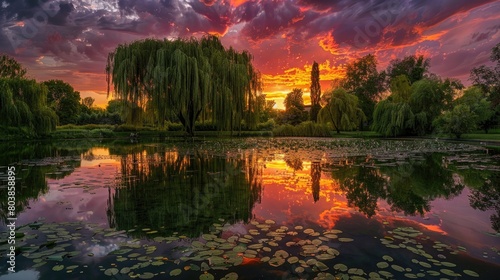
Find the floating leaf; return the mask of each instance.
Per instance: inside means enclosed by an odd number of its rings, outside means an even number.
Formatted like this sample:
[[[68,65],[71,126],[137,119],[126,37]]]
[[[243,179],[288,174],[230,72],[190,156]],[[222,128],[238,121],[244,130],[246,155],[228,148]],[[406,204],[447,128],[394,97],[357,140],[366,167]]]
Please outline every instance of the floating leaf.
[[[153,273],[149,272],[146,272],[139,275],[140,280],[141,279],[152,279],[155,275]]]
[[[60,271],[64,269],[64,265],[56,265],[51,269],[54,271]]]
[[[350,242],[355,241],[351,238],[339,238],[337,239],[341,242]]]
[[[294,256],[291,257],[286,260],[291,264],[297,263],[299,261],[298,257]]]
[[[379,262],[378,264],[377,262],[377,267],[381,269],[384,269],[390,266],[389,265],[387,262]]]
[[[275,258],[270,259],[268,263],[270,263],[268,264],[274,267],[277,267],[281,265],[285,262],[285,259],[279,257],[275,257]]]
[[[180,269],[175,269],[170,272],[170,276],[177,276],[181,274],[182,272],[182,270]]]
[[[222,278],[220,279],[222,280],[237,280],[238,278],[238,274],[235,272],[231,272],[227,274]]]
[[[340,264],[335,264],[333,268],[340,271],[344,272],[348,270],[348,268],[345,264],[339,263]]]
[[[115,275],[119,273],[119,270],[116,268],[108,268],[110,269],[106,269],[104,272],[105,275],[110,276],[111,276]]]
[[[463,270],[463,273],[468,275],[472,277],[479,277],[479,274],[473,271],[469,270]]]
[[[214,280],[214,276],[212,274],[208,273],[205,273],[201,275],[200,274],[199,279],[202,280]]]

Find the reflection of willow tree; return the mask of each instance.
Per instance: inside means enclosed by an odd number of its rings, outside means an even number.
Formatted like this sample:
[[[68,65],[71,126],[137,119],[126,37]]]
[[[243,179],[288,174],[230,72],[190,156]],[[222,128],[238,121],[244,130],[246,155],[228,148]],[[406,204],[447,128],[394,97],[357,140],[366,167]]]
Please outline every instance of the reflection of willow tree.
[[[312,190],[314,202],[316,202],[319,200],[320,192],[320,188],[321,170],[321,166],[320,162],[316,161],[311,163],[311,172],[310,174],[312,182]]]
[[[360,166],[350,167],[347,166],[333,172],[333,177],[338,179],[340,184],[340,189],[345,192],[346,198],[348,201],[348,206],[353,207],[357,207],[361,213],[363,213],[369,217],[373,216],[378,208],[377,205],[378,198],[385,198],[386,194],[385,186],[387,181],[382,176],[379,170],[372,168]]]
[[[413,215],[418,213],[422,215],[426,212],[430,210],[430,202],[437,198],[444,198],[449,199],[461,193],[464,186],[454,181],[452,171],[448,169],[443,168],[440,154],[425,155],[423,161],[412,162],[403,164],[396,167],[383,168],[382,172],[386,174],[390,179],[387,189],[387,200],[393,211],[402,211],[406,214]]]
[[[492,210],[497,211],[489,217],[492,225],[493,230],[500,232],[500,172],[496,172],[492,173],[488,180],[485,180],[482,185],[482,186],[472,189],[469,196],[471,208],[482,210],[480,211]]]
[[[137,226],[141,228],[149,228],[168,233],[176,231],[186,235],[194,236],[202,232],[206,232],[213,223],[220,223],[220,218],[230,222],[239,221],[249,221],[253,206],[260,198],[261,188],[256,156],[249,155],[243,159],[233,159],[209,155],[205,153],[195,153],[159,150],[154,151],[129,153],[121,158],[122,171],[122,187],[117,188],[114,194],[110,193],[108,215],[110,226],[120,229],[129,229]]]
[[[459,194],[463,190],[463,185],[456,183],[453,178],[453,171],[441,167],[441,155],[437,154],[433,155],[426,155],[423,161],[413,161],[395,166],[384,166],[379,169],[361,166],[349,166],[343,167],[332,172],[332,177],[339,180],[341,190],[345,192],[346,198],[350,207],[358,207],[359,211],[365,214],[369,217],[376,214],[378,199],[385,199],[390,205],[392,211],[401,211],[408,215],[423,214],[430,210],[430,202],[435,199],[442,197],[448,199]]]
[[[53,169],[51,166],[31,167],[20,166],[16,166],[16,178],[20,179],[18,182],[16,179],[16,202],[15,209],[16,213],[21,213],[29,204],[30,200],[36,200],[38,197],[47,193],[48,189],[47,183],[45,178],[45,174]],[[0,202],[0,216],[3,223],[7,223],[8,211],[8,203],[7,199],[2,199]],[[3,198],[7,198],[8,188],[0,188],[0,196]],[[1,185],[6,185],[7,182],[3,181]],[[21,167],[25,170],[21,171]],[[6,170],[2,170],[4,173]]]

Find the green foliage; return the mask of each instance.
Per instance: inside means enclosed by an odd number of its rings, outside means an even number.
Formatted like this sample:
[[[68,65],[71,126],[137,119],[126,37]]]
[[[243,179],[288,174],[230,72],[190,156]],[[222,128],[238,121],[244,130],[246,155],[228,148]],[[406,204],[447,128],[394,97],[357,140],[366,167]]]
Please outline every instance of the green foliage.
[[[407,56],[402,59],[396,59],[391,61],[389,66],[387,69],[388,81],[390,86],[392,86],[392,81],[399,76],[404,75],[409,79],[410,85],[424,78],[427,73],[430,66],[430,59],[427,59],[422,56],[410,55],[412,56]]]
[[[372,129],[384,136],[398,136],[411,134],[414,128],[415,122],[415,117],[408,103],[402,102],[395,102],[391,99],[387,99],[379,102],[376,106],[374,112]]]
[[[438,128],[439,131],[443,133],[453,135],[457,138],[461,138],[461,135],[472,131],[477,127],[477,115],[472,112],[471,111],[469,106],[465,104],[460,104],[455,106],[452,111],[448,111],[439,117],[434,121],[434,125]]]
[[[227,130],[240,129],[243,119],[249,127],[254,127],[258,119],[258,109],[256,105],[257,94],[261,89],[260,75],[251,64],[252,56],[246,51],[238,52],[231,48],[226,50],[216,36],[207,36],[199,40],[157,40],[149,39],[119,46],[108,58],[107,68],[108,80],[108,93],[110,83],[113,83],[115,96],[134,105],[126,108],[127,112],[134,115],[129,123],[140,124],[145,116],[153,116],[156,120],[152,121],[161,127],[166,120],[175,121],[171,118],[172,114],[182,123],[187,133],[193,135],[196,121],[200,116],[205,120],[211,119],[216,125],[218,130]],[[145,109],[154,111],[154,114],[141,114]]]
[[[408,102],[410,98],[412,91],[410,81],[406,75],[400,75],[392,79],[390,84],[391,94],[393,101],[398,102]]]
[[[280,137],[331,137],[330,131],[326,125],[312,122],[308,121],[295,126],[288,124],[281,125],[273,129],[273,136]]]
[[[284,101],[285,108],[284,112],[279,115],[278,122],[281,124],[287,124],[296,125],[306,120],[307,119],[307,115],[304,109],[305,108],[303,98],[303,93],[301,89],[296,88],[289,92]]]
[[[440,132],[453,135],[460,139],[462,134],[469,133],[476,129],[478,127],[484,128],[486,122],[490,120],[494,113],[490,103],[484,95],[480,87],[474,86],[464,91],[463,96],[455,100],[453,110],[448,111],[435,120],[435,124],[438,128]]]
[[[492,49],[490,59],[495,65],[494,67],[490,67],[483,65],[472,69],[470,75],[470,80],[474,83],[472,84],[481,88],[486,98],[490,103],[491,109],[496,113],[487,120],[482,122],[481,127],[486,133],[493,126],[499,123],[500,119],[500,42]]]
[[[347,93],[345,89],[340,88],[333,91],[327,105],[320,110],[318,116],[318,122],[326,124],[331,123],[336,131],[340,134],[340,130],[354,130],[362,120],[367,119],[363,112],[359,107],[358,99],[355,95]]]
[[[433,131],[433,120],[437,117],[445,110],[451,109],[452,105],[452,101],[456,91],[463,87],[460,83],[454,80],[447,79],[443,81],[436,79],[422,79],[412,84],[411,88],[412,92],[409,102],[412,111],[415,116],[415,133],[419,135],[424,135]]]
[[[82,105],[90,109],[92,108],[93,104],[95,101],[95,99],[91,97],[86,97],[82,99]]]
[[[3,54],[1,55],[0,56],[0,78],[6,78],[11,79],[20,78],[24,78],[26,73],[26,69],[14,59],[4,54]]]
[[[375,55],[369,54],[350,63],[346,67],[346,74],[345,78],[341,83],[341,85],[347,92],[355,94],[358,99],[359,105],[365,116],[367,116],[369,122],[371,119],[375,104],[378,100],[381,94],[385,89],[384,81],[386,76],[385,72],[378,72],[377,67],[377,61]],[[361,129],[362,127],[362,122],[359,123]]]
[[[43,135],[55,130],[58,120],[58,118],[54,111],[48,107],[46,103],[48,90],[46,86],[38,83],[34,80],[21,79],[17,78],[13,79],[8,79],[2,78],[0,81],[0,116],[4,125],[11,126],[25,126],[31,128],[37,135]]]
[[[321,108],[320,103],[321,93],[321,89],[319,79],[320,81],[320,74],[318,62],[314,61],[311,72],[311,81],[310,92],[311,104],[310,119],[314,122],[318,121],[317,120],[317,116]]]
[[[47,102],[49,107],[51,107],[56,113],[59,119],[59,123],[62,125],[72,123],[76,123],[80,110],[80,93],[74,90],[72,86],[65,82],[60,80],[49,80],[42,83],[48,88]]]
[[[260,122],[257,126],[257,131],[271,131],[275,128],[276,124],[277,123],[273,120],[275,119],[270,119],[265,122],[261,123]]]

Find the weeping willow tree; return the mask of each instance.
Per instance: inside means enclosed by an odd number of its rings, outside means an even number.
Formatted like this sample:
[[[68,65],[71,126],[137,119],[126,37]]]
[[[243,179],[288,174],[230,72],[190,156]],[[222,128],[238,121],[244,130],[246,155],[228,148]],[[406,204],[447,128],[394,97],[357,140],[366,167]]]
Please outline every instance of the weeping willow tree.
[[[408,103],[404,102],[394,102],[393,99],[387,99],[381,101],[376,105],[373,116],[373,122],[372,129],[377,132],[385,136],[395,136],[411,134],[415,125],[415,117]]]
[[[2,119],[2,124],[7,126],[26,127],[40,135],[46,134],[54,130],[58,122],[58,118],[55,112],[47,106],[47,97],[48,89],[45,85],[38,83],[34,80],[30,80],[19,78],[6,78],[0,79],[0,119]]]
[[[110,83],[114,86],[113,96],[129,102],[149,111],[154,110],[154,114],[150,112],[146,116],[157,118],[154,122],[162,128],[165,121],[180,121],[189,135],[193,135],[195,121],[202,117],[202,121],[212,121],[219,130],[229,130],[240,129],[243,120],[249,128],[256,127],[258,115],[256,101],[257,96],[261,90],[260,74],[252,65],[252,56],[246,51],[238,52],[231,48],[225,49],[217,37],[207,36],[199,40],[192,39],[162,40],[147,39],[119,46],[108,57],[107,66],[108,96],[110,92]],[[134,123],[141,124],[143,118],[138,118]],[[172,119],[172,114],[176,119]]]
[[[331,123],[336,131],[340,134],[340,130],[351,130],[356,128],[360,122],[366,119],[365,115],[358,105],[359,103],[358,98],[353,94],[349,94],[342,88],[338,88],[333,91],[327,105],[320,110],[318,114],[318,119],[320,123]],[[330,93],[326,93],[325,95],[330,95]]]

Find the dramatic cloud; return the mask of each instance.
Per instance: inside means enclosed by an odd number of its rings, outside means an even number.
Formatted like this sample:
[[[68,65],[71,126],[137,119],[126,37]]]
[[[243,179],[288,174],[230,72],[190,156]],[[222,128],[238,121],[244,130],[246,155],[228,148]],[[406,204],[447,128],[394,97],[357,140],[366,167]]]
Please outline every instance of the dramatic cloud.
[[[373,0],[367,1],[333,0],[124,0],[109,1],[88,0],[0,0],[0,51],[12,56],[28,68],[30,76],[40,80],[62,79],[70,83],[84,95],[94,95],[106,102],[103,94],[106,88],[104,69],[107,56],[119,44],[150,37],[158,38],[199,37],[208,34],[218,35],[226,47],[231,46],[238,50],[248,50],[253,54],[255,66],[263,73],[264,91],[270,97],[280,100],[294,87],[303,88],[307,96],[310,80],[310,68],[314,60],[320,63],[322,88],[326,89],[332,80],[343,75],[343,66],[354,58],[371,53],[376,55],[381,69],[387,66],[390,60],[412,54],[424,54],[431,59],[431,71],[441,76],[461,79],[466,85],[471,68],[488,62],[489,51],[500,39],[500,2],[491,0],[419,0]]]

